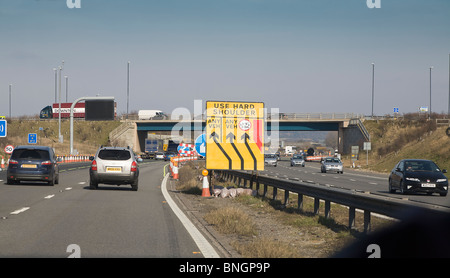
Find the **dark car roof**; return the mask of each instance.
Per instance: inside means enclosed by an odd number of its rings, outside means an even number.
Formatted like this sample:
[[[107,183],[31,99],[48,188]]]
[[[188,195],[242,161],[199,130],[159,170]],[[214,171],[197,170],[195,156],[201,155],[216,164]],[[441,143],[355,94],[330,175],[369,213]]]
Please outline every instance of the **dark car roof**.
[[[403,159],[400,161],[429,161],[434,162],[432,160],[422,159]]]
[[[14,150],[19,149],[32,149],[47,150],[51,150],[52,148],[48,146],[29,145],[19,145],[21,146],[16,146],[14,149]]]

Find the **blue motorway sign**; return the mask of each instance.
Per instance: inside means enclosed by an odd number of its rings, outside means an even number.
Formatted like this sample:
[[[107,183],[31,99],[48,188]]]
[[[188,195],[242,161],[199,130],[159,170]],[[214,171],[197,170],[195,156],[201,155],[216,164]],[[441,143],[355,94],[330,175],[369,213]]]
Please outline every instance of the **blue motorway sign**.
[[[29,133],[28,136],[28,144],[37,144],[37,134],[35,133]]]
[[[0,120],[0,137],[6,137],[7,135],[7,121],[5,120]]]

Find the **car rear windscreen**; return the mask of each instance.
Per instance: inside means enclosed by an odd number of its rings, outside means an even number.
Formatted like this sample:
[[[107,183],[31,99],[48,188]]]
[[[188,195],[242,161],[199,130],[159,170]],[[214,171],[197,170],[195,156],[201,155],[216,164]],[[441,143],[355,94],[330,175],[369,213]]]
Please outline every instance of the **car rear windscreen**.
[[[105,160],[127,160],[131,158],[131,155],[129,151],[123,150],[100,150],[99,154],[98,155],[99,158]]]
[[[24,159],[25,160],[50,160],[49,153],[49,152],[44,150],[30,149],[15,149],[13,153],[11,159],[18,160]]]

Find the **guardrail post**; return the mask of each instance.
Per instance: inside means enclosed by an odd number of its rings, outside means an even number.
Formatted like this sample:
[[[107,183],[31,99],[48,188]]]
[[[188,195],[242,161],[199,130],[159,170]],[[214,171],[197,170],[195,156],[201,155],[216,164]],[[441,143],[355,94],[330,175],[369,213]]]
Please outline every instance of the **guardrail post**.
[[[349,229],[353,229],[355,225],[355,207],[349,207]]]
[[[325,200],[325,217],[326,219],[330,218],[330,210],[331,204],[330,206],[330,202],[331,201]]]
[[[287,190],[285,190],[284,199],[284,206],[287,206],[289,201],[289,191]]]
[[[370,231],[371,229],[371,212],[367,210],[364,210],[364,233],[366,233]]]
[[[319,213],[320,199],[318,198],[314,198],[314,214],[318,214]]]
[[[268,188],[266,184],[264,184],[263,191],[263,197],[266,197]]]
[[[298,194],[298,199],[297,206],[299,210],[303,210],[303,194]]]
[[[276,200],[277,194],[277,187],[273,187],[273,200]]]

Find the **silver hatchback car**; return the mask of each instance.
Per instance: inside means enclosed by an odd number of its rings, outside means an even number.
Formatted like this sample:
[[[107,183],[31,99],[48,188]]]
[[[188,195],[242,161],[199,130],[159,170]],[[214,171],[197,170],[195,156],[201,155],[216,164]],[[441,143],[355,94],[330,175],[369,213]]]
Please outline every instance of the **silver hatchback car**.
[[[335,157],[326,157],[322,162],[321,168],[321,172],[324,173],[328,172],[329,171],[335,171],[338,173],[344,174],[343,173],[343,164],[339,158]]]
[[[90,169],[90,189],[97,189],[99,183],[120,185],[125,184],[131,184],[132,190],[137,191],[138,187],[139,168],[138,161],[131,149],[120,147],[100,147],[92,161]]]

